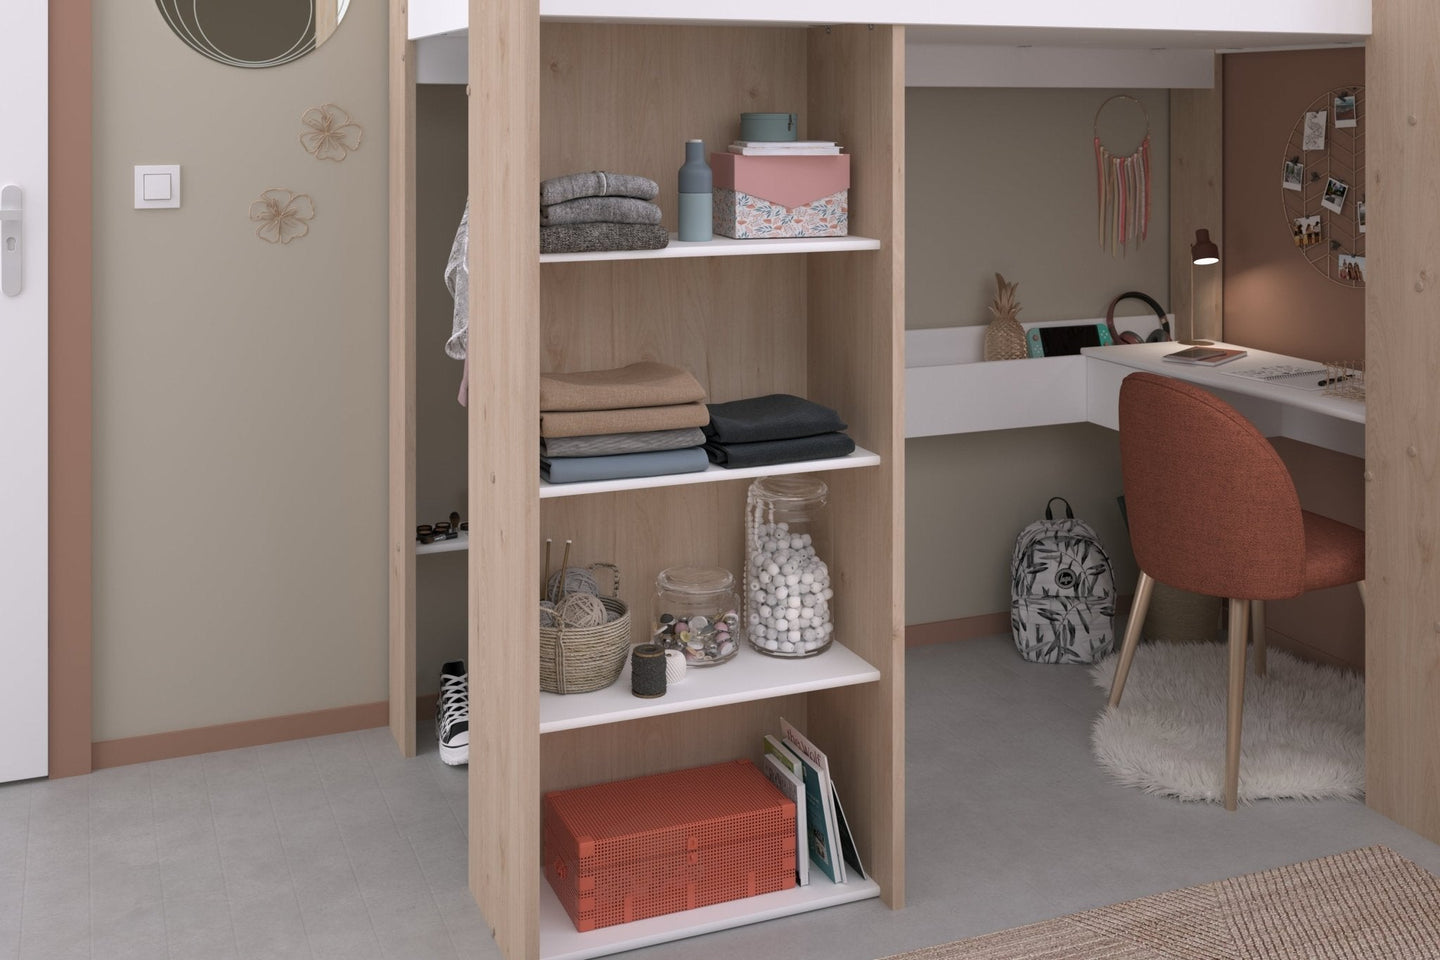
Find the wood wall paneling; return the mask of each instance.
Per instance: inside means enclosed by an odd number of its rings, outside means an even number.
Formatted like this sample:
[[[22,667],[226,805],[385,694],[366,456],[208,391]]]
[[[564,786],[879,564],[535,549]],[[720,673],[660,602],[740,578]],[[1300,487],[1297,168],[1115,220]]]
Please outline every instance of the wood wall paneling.
[[[1384,0],[1375,4],[1373,30],[1366,57],[1369,134],[1366,192],[1370,206],[1366,300],[1367,414],[1366,451],[1367,587],[1366,802],[1372,808],[1432,840],[1440,841],[1440,569],[1437,564],[1440,541],[1440,392],[1434,388],[1440,354],[1440,329],[1435,322],[1440,285],[1440,221],[1434,216],[1440,197],[1435,158],[1440,157],[1440,102],[1434,97],[1434,78],[1440,70],[1440,7],[1426,0]]]
[[[468,664],[471,692],[468,841],[470,886],[505,958],[525,960],[538,956],[539,837],[538,620],[535,607],[522,599],[535,594],[539,531],[537,455],[540,276],[535,200],[539,185],[540,41],[538,0],[471,0],[469,7],[469,194],[488,203],[470,222],[470,273],[472,288],[484,294],[470,299],[471,342],[487,345],[471,355],[469,407],[469,513]]]
[[[389,395],[389,508],[388,537],[389,605],[389,722],[393,736],[406,757],[416,752],[415,687],[416,640],[414,531],[416,522],[415,395],[415,249],[415,160],[416,156],[414,46],[407,38],[407,0],[392,0],[390,9],[389,74]]]
[[[1175,314],[1176,338],[1190,338],[1192,320],[1196,338],[1222,339],[1223,275],[1221,265],[1194,267],[1195,294],[1192,317],[1191,293],[1192,263],[1189,251],[1197,229],[1206,228],[1225,256],[1223,221],[1223,72],[1217,55],[1213,88],[1170,91],[1170,310]]]
[[[806,112],[812,136],[843,142],[854,157],[850,200],[852,233],[882,239],[881,251],[808,258],[809,397],[841,411],[858,443],[882,454],[880,468],[829,474],[837,633],[845,643],[881,670],[879,683],[811,694],[809,735],[828,752],[865,856],[888,904],[897,908],[904,903],[903,384],[904,88],[904,30],[897,27],[815,27],[808,31],[809,93]]]

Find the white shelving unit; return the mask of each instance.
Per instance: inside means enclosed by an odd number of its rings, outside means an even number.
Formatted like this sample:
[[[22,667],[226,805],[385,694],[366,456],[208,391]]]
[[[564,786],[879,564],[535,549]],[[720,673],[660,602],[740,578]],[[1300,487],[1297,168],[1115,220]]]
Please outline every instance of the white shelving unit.
[[[682,682],[668,688],[664,696],[653,700],[638,699],[630,693],[630,669],[628,663],[617,681],[609,687],[585,695],[540,694],[540,730],[541,734],[770,698],[817,690],[879,681],[881,672],[837,641],[824,654],[799,660],[768,657],[743,644],[734,658],[724,664],[688,669]],[[632,636],[644,637],[644,626],[637,631],[632,624]]]
[[[680,242],[676,234],[671,234],[670,246],[656,250],[608,251],[577,253],[540,254],[540,263],[552,263],[744,256],[753,256],[870,250],[880,249],[880,240],[857,236],[761,239],[736,239],[717,237],[705,242]]]
[[[552,484],[542,480],[539,495],[543,499],[714,482],[777,475],[815,472],[875,466],[881,463],[880,455],[858,447],[846,457],[806,461],[758,467],[729,469],[712,463],[706,470],[692,473],[603,481],[592,481]]]
[[[878,885],[870,879],[852,879],[843,884],[832,883],[817,869],[812,869],[810,885],[581,933],[577,931],[549,884],[542,880],[540,891],[540,957],[544,960],[585,960],[745,925],[877,897],[881,894]]]

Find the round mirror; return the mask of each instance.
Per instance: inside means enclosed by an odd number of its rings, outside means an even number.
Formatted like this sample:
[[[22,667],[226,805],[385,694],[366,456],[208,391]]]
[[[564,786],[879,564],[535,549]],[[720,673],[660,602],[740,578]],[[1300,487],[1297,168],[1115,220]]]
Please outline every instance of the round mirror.
[[[256,68],[279,66],[304,56],[326,42],[344,17],[350,0],[156,0],[159,9],[173,32],[192,49],[217,62],[239,67]]]

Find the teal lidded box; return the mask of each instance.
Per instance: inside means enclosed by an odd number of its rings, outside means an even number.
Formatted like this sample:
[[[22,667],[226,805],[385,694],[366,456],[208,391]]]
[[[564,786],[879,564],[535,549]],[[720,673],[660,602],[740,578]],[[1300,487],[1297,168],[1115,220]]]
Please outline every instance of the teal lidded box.
[[[794,113],[741,113],[740,140],[774,142],[794,141],[798,139],[798,115]]]

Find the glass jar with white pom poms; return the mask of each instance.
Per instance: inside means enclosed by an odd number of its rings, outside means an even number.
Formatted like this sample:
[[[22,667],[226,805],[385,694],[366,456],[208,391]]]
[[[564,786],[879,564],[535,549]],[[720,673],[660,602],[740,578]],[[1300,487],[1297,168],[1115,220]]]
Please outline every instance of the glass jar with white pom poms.
[[[745,629],[752,648],[774,657],[809,657],[825,651],[833,640],[833,594],[829,568],[824,558],[828,553],[828,486],[817,478],[800,474],[759,478],[748,489],[746,514]]]

